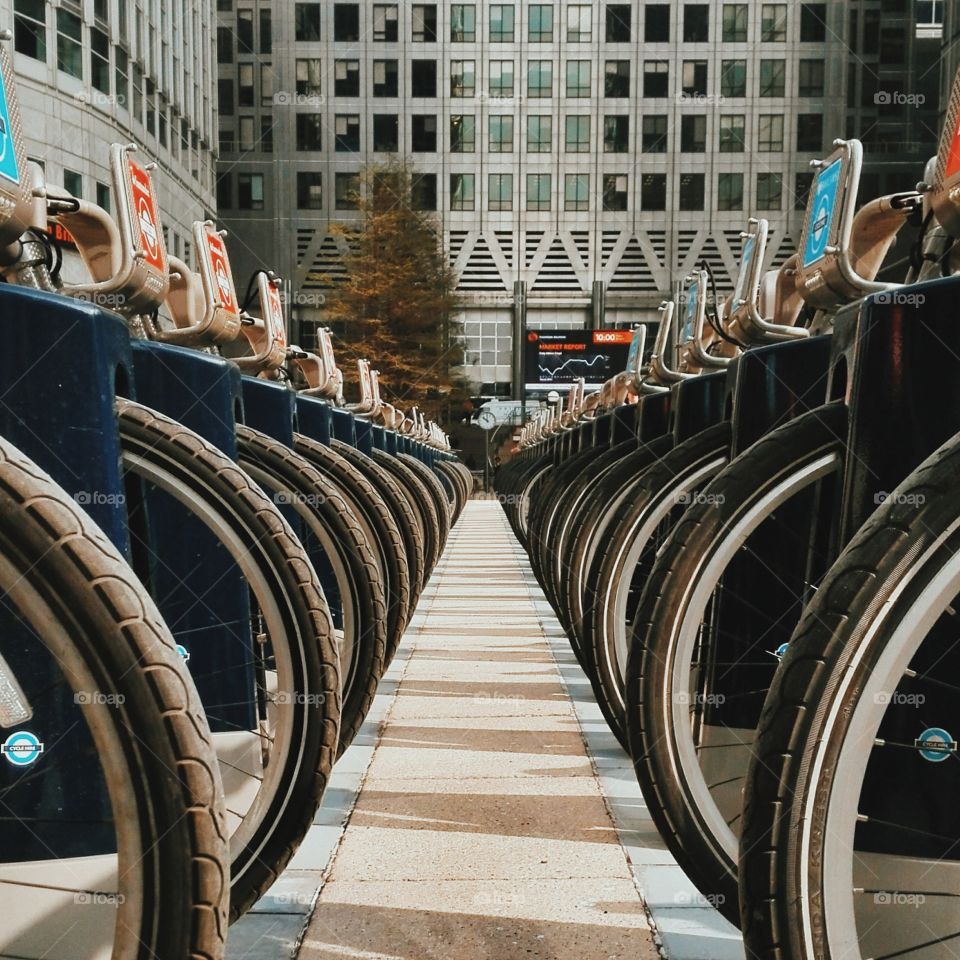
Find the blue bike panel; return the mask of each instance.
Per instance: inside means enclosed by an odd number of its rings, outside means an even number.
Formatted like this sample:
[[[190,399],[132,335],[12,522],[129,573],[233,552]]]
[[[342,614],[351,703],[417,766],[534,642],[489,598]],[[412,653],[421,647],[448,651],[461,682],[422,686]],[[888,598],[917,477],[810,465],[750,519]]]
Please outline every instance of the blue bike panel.
[[[812,195],[809,208],[811,220],[808,225],[803,253],[803,267],[810,267],[825,256],[831,233],[841,186],[840,176],[842,169],[842,158],[838,157],[834,162],[819,171],[812,189]]]

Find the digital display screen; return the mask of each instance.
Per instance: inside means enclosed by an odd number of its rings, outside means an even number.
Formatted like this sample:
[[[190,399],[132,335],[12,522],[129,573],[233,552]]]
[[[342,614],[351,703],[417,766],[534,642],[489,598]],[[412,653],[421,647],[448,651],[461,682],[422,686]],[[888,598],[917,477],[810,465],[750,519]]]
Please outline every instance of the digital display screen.
[[[634,337],[634,331],[606,330],[531,330],[526,334],[525,351],[525,380],[527,389],[567,389],[576,380],[583,378],[587,384],[598,385],[627,369],[630,350]]]
[[[842,167],[842,158],[837,158],[828,166],[819,171],[812,188],[805,242],[803,252],[803,267],[810,267],[824,257],[831,233],[838,195],[841,188],[840,176]]]

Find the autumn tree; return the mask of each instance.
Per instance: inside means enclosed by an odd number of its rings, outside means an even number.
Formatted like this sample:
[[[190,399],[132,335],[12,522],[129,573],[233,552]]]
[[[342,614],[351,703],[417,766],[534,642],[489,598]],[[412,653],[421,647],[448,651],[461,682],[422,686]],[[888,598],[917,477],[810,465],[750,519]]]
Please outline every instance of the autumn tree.
[[[441,244],[438,226],[430,215],[417,209],[415,180],[406,166],[399,162],[371,168],[364,175],[355,201],[363,217],[360,225],[337,224],[332,229],[347,239],[350,252],[344,258],[346,277],[336,282],[328,299],[326,318],[337,336],[340,360],[349,384],[355,382],[355,358],[367,358],[379,371],[383,398],[407,411],[415,405],[430,419],[448,422],[450,409],[461,402],[465,389],[452,369],[464,363],[456,315],[459,304],[455,290],[456,278]]]

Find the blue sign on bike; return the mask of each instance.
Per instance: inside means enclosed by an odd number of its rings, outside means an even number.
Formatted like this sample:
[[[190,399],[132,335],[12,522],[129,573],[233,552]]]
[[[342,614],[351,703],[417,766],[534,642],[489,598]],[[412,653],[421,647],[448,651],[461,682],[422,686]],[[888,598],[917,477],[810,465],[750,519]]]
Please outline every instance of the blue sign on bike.
[[[698,281],[694,281],[687,287],[684,320],[684,324],[681,336],[681,343],[689,341],[693,338],[698,305],[699,289],[699,285]]]
[[[803,252],[803,267],[809,267],[824,257],[829,242],[838,194],[840,189],[840,176],[843,160],[839,158],[820,171],[813,186],[810,207],[810,220],[807,226],[806,239]]]
[[[733,298],[734,310],[744,298],[744,290],[747,279],[751,271],[751,266],[756,239],[756,235],[750,235],[744,241],[740,267],[737,278]]]
[[[927,729],[916,739],[915,744],[922,758],[930,762],[942,762],[957,751],[957,743],[945,729],[933,727]]]
[[[0,175],[19,185],[20,179],[20,173],[17,161],[6,88],[2,71],[0,71]]]
[[[645,329],[641,326],[636,329],[633,333],[627,358],[626,371],[638,371],[642,361],[641,352],[645,343]]]
[[[39,757],[45,747],[36,735],[29,731],[16,731],[8,736],[6,740],[0,745],[0,752],[9,763],[16,767],[24,767],[32,765]]]

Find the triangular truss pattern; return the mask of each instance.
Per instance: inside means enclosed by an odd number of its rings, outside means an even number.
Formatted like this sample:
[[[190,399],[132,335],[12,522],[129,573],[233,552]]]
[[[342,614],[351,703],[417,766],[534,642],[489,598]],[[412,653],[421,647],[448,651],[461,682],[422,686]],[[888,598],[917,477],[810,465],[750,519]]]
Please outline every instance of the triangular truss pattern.
[[[297,236],[298,277],[300,288],[306,290],[331,289],[335,283],[346,281],[347,273],[343,257],[350,252],[350,244],[346,236],[321,235],[314,230],[298,229]]]
[[[473,244],[466,262],[460,273],[458,286],[459,290],[487,290],[506,291],[506,286],[504,280],[487,239],[484,235],[478,235]]]
[[[535,278],[531,286],[531,292],[583,292],[584,288],[578,276],[578,270],[574,263],[575,258],[582,272],[585,272],[577,247],[571,244],[573,257],[564,237],[555,235],[546,251],[535,258],[531,265],[531,272],[536,269]]]

